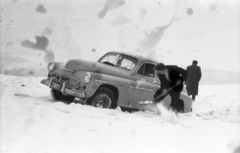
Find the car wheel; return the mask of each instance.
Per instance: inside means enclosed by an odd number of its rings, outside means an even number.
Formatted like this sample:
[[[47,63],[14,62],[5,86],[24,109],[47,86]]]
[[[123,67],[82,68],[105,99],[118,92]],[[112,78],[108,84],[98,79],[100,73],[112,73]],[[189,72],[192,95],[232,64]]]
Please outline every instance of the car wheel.
[[[136,109],[133,109],[124,107],[120,107],[123,112],[134,113],[134,112],[138,112],[140,110]]]
[[[98,89],[94,95],[89,99],[89,103],[95,107],[104,108],[113,108],[115,109],[117,107],[115,98],[113,92],[106,88],[101,88],[99,89]]]
[[[50,92],[53,99],[56,100],[63,101],[68,103],[72,102],[75,98],[74,96],[68,95],[63,95],[62,92],[54,89],[51,89],[51,92]]]

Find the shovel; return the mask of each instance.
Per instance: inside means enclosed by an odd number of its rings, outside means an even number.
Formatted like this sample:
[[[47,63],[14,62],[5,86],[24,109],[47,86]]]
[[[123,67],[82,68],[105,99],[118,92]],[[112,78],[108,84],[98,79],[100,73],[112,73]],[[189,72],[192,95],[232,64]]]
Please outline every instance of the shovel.
[[[155,98],[151,101],[143,101],[139,102],[139,104],[144,105],[152,104],[152,103],[157,101],[157,100],[163,96],[165,95],[163,93],[161,94]],[[173,88],[179,85],[180,85],[181,81],[179,80],[178,80],[175,85],[168,89],[167,92],[171,91]]]

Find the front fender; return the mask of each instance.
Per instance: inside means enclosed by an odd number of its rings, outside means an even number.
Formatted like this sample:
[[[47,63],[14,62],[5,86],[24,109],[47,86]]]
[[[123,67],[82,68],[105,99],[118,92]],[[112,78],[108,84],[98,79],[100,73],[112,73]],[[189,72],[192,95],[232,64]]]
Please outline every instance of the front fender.
[[[80,80],[80,85],[85,92],[86,94],[86,98],[88,98],[92,97],[95,92],[97,91],[100,86],[104,84],[109,85],[115,86],[116,87],[113,82],[113,80],[116,80],[116,77],[100,73],[91,72],[85,71],[78,71],[73,74],[73,75],[76,79]],[[90,82],[86,83],[85,84],[82,80],[83,76],[85,73],[89,73],[91,75],[91,79]]]
[[[116,97],[117,99],[118,104],[121,103],[125,103],[122,105],[126,105],[126,104],[130,99],[132,95],[131,90],[132,92],[131,83],[132,82],[130,79],[126,78],[119,77],[106,74],[96,73],[91,72],[91,81],[87,84],[86,85],[86,97],[88,98],[92,96],[99,88],[101,86],[109,87],[111,86],[117,89],[118,90],[114,90],[118,96]],[[109,88],[110,90],[112,89],[110,88]]]

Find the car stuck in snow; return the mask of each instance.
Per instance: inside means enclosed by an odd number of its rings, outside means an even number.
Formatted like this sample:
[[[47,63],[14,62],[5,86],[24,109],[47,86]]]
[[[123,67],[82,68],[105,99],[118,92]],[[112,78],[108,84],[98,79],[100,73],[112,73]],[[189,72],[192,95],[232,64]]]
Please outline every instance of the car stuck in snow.
[[[140,110],[145,110],[148,108],[138,103],[141,101],[145,101],[153,99],[153,95],[161,85],[156,73],[155,68],[158,62],[142,56],[114,51],[112,51],[107,53],[96,62],[79,59],[72,59],[65,63],[52,62],[48,64],[48,74],[47,78],[42,80],[41,83],[47,86],[51,89],[51,95],[56,100],[71,102],[76,98],[82,100],[84,104],[95,106],[95,107],[116,109],[119,106],[123,111]],[[192,109],[192,99],[184,92],[182,92],[180,98],[182,101],[182,112],[190,112]],[[168,96],[163,100],[165,106],[168,107],[171,100],[170,96]]]

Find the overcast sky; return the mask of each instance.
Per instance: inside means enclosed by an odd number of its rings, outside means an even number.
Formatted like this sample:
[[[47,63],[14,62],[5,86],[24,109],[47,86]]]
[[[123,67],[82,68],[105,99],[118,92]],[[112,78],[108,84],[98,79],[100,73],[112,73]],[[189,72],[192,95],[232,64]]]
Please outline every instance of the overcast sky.
[[[184,67],[191,64],[192,60],[198,60],[200,66],[205,68],[227,70],[239,72],[239,51],[240,34],[239,31],[239,0],[125,0],[73,0],[69,1],[65,0],[41,0],[37,1],[27,0],[2,0],[1,11],[1,19],[3,34],[2,42],[11,43],[11,48],[6,45],[1,48],[3,52],[9,51],[26,56],[25,52],[31,52],[32,49],[26,49],[20,44],[26,39],[32,42],[36,42],[35,36],[46,36],[49,42],[46,53],[50,53],[55,56],[55,60],[66,60],[70,58],[81,58],[95,60],[108,51],[113,50],[117,50],[127,52],[133,52],[165,62],[167,64],[176,64]]]

